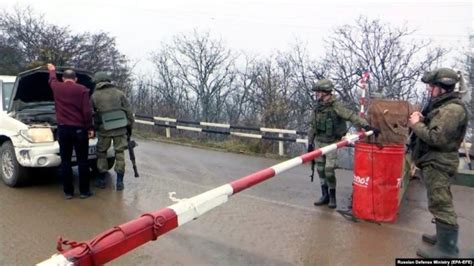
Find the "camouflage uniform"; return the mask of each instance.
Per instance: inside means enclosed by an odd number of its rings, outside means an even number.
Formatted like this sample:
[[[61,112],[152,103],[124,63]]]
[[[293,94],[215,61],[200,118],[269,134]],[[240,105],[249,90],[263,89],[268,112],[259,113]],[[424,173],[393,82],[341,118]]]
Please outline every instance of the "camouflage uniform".
[[[134,123],[134,118],[128,101],[124,93],[113,85],[104,73],[98,72],[95,79],[97,83],[92,98],[92,102],[95,113],[95,126],[97,129],[98,138],[97,149],[97,166],[99,173],[101,176],[108,171],[107,152],[113,141],[115,153],[115,166],[114,168],[117,174],[117,188],[123,187],[123,176],[125,172],[125,164],[124,151],[127,147],[127,128],[128,127],[132,128]],[[120,109],[124,111],[127,117],[127,126],[121,128],[106,130],[101,122],[101,115],[109,111],[115,110]],[[105,186],[105,184],[101,184],[100,186]]]
[[[311,120],[311,126],[309,134],[309,144],[313,144],[315,139],[317,140],[316,147],[322,147],[333,143],[339,140],[345,135],[347,130],[346,121],[350,121],[355,125],[359,127],[367,128],[369,125],[366,120],[360,117],[353,111],[343,106],[343,104],[337,101],[333,95],[328,101],[318,101]],[[315,206],[325,204],[328,198],[326,195],[330,196],[332,190],[334,193],[334,203],[329,206],[335,208],[335,194],[336,182],[335,171],[337,156],[337,152],[332,152],[316,159],[316,165],[323,193],[323,198],[319,202],[315,202]],[[324,79],[317,82],[313,88],[313,91],[320,91],[330,93],[334,86],[329,80]],[[329,193],[325,192],[329,189]]]
[[[333,97],[327,102],[323,103],[319,103],[313,114],[309,138],[309,143],[313,143],[316,138],[317,142],[316,147],[322,147],[333,143],[340,140],[345,135],[347,130],[346,125],[346,121],[350,121],[358,127],[365,127],[369,125],[366,120],[360,117],[353,111],[345,107]],[[329,188],[336,188],[336,180],[334,170],[337,158],[336,152],[332,152],[316,159],[318,173],[322,184],[328,183]]]
[[[417,166],[421,169],[423,179],[427,189],[428,205],[429,210],[435,218],[437,232],[435,236],[424,235],[423,240],[436,246],[428,250],[418,250],[418,255],[425,257],[444,257],[457,256],[457,234],[458,230],[457,219],[453,204],[453,200],[450,188],[450,178],[456,174],[459,162],[458,149],[466,133],[468,117],[466,108],[456,93],[450,89],[445,92],[431,99],[430,103],[423,113],[423,120],[412,125],[412,129],[417,138],[412,155]],[[442,68],[425,74],[422,81],[434,86],[452,85],[452,89],[458,80],[456,73],[449,69]]]
[[[416,164],[422,171],[425,184],[427,188],[429,209],[435,218],[448,224],[456,225],[457,223],[450,190],[450,178],[456,174],[459,162],[458,149],[463,139],[467,126],[467,112],[463,104],[455,92],[451,92],[440,95],[432,100],[426,111],[425,117],[423,122],[416,123],[412,128],[417,137],[417,141],[413,155]]]

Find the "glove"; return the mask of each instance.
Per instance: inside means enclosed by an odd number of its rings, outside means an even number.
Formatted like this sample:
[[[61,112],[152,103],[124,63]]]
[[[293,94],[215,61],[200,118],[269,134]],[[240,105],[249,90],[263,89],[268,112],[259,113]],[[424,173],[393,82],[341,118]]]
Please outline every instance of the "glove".
[[[311,152],[314,151],[314,144],[310,144],[309,143],[307,152]]]
[[[130,136],[132,135],[132,127],[131,126],[127,126],[126,128],[127,132],[127,135]]]
[[[374,136],[377,137],[378,137],[378,135],[382,132],[377,128],[373,127],[369,125],[368,125],[364,127],[364,130],[367,131],[372,131],[374,132]]]

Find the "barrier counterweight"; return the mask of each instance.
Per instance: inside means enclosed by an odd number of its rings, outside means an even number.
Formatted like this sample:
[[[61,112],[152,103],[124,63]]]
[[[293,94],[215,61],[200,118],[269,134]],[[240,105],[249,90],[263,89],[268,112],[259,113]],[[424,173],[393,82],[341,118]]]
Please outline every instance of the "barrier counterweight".
[[[37,264],[42,266],[59,265],[102,265],[150,241],[155,240],[160,236],[199,217],[210,210],[227,202],[230,196],[251,187],[285,171],[352,143],[365,137],[372,135],[374,131],[368,131],[348,136],[345,140],[329,145],[262,170],[241,178],[188,199],[184,199],[175,204],[151,213],[146,213],[134,220],[112,228],[98,235],[90,240],[79,243],[58,239],[58,254],[54,255],[49,259]],[[63,249],[63,245],[69,246],[69,249]]]

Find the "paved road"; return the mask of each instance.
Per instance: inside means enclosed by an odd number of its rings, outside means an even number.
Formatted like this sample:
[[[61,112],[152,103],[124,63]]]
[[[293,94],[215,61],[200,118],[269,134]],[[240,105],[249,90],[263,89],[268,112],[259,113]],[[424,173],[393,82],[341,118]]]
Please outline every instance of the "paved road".
[[[412,181],[403,201],[398,221],[394,224],[350,223],[328,207],[315,208],[312,203],[319,194],[318,184],[309,182],[309,167],[305,165],[293,169],[232,197],[228,202],[203,216],[113,261],[110,265],[393,265],[396,257],[415,257],[415,248],[421,244],[421,232],[433,231],[434,227],[430,222],[431,217],[426,208],[425,191],[418,181]],[[84,200],[76,198],[69,201],[64,200],[58,178],[46,173],[38,173],[36,178],[45,180],[28,187],[13,189],[0,184],[0,265],[31,265],[46,259],[55,252],[56,240],[59,235],[72,240],[86,240],[109,228],[139,217],[142,213],[163,208],[173,203],[168,197],[169,192],[176,192],[178,198],[188,198],[256,171],[278,163],[278,160],[200,149],[184,146],[141,140],[136,151],[141,177],[137,179],[130,177],[125,180],[126,189],[122,192],[113,191],[111,176],[106,190],[97,190],[94,197]],[[461,255],[466,254],[468,246],[474,246],[474,188],[454,186],[453,191],[461,229],[460,241]],[[350,191],[351,175],[350,171],[338,170],[338,200],[341,206]]]

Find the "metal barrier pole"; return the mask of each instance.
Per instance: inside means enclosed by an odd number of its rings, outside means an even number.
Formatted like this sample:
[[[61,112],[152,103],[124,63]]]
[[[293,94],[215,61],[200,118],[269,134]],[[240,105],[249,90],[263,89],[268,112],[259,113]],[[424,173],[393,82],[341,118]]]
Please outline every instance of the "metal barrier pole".
[[[284,145],[283,141],[279,141],[279,155],[282,156],[284,155]],[[277,135],[281,138],[283,138],[283,134],[281,133],[280,133]]]
[[[168,127],[167,126],[165,130],[166,132],[166,138],[170,138],[171,136],[171,129]],[[167,125],[169,125],[169,122],[167,121],[164,123]]]

